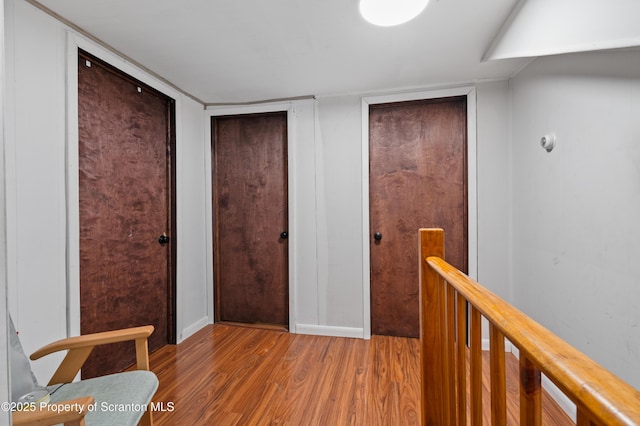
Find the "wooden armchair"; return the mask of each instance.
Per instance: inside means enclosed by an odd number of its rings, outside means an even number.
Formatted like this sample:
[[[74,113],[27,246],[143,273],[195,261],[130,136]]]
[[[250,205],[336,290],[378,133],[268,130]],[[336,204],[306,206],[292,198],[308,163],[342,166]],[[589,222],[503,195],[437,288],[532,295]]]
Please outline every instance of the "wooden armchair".
[[[134,425],[139,422],[143,425],[152,425],[152,413],[151,400],[158,386],[158,381],[154,373],[149,371],[148,338],[154,330],[152,325],[85,335],[58,340],[38,350],[29,357],[33,361],[51,353],[66,350],[67,354],[49,382],[48,386],[64,384],[52,391],[49,405],[35,404],[27,410],[12,412],[13,425],[47,425],[64,423],[66,425],[84,425],[86,420],[86,425]],[[135,340],[137,370],[72,382],[95,346],[131,340]]]

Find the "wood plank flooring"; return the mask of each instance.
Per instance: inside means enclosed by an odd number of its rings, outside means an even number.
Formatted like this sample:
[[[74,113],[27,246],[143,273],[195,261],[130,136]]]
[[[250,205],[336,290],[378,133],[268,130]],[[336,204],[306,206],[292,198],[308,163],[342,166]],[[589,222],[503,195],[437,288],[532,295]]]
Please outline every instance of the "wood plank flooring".
[[[150,355],[151,369],[158,375],[160,385],[153,402],[166,410],[154,410],[155,425],[202,424],[230,425],[419,425],[419,345],[417,339],[375,336],[368,340],[292,334],[280,331],[216,324],[205,328],[178,345],[166,346]],[[554,411],[542,420],[547,424],[571,424]],[[514,385],[508,382],[509,394]],[[517,407],[508,411],[517,413]],[[517,390],[517,373],[514,386]]]

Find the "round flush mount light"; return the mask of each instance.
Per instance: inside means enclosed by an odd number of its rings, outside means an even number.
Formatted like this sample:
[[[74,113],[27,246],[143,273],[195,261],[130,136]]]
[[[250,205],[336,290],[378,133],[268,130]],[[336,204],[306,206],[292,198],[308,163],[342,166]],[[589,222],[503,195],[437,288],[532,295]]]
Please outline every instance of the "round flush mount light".
[[[382,26],[392,26],[401,24],[409,21],[419,15],[426,7],[429,0],[360,0],[359,10],[362,16],[369,22],[375,25]]]

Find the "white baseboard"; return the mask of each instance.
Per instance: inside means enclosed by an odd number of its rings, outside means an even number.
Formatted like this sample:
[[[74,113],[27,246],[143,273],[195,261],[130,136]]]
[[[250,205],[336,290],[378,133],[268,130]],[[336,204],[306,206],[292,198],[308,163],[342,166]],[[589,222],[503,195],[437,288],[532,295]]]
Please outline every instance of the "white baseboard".
[[[577,422],[577,407],[556,385],[543,374],[542,375],[542,386],[545,391],[552,397],[560,407],[569,417],[574,423]]]
[[[305,324],[297,324],[291,332],[297,334],[304,334],[336,337],[359,338],[363,338],[364,332],[362,328],[343,327]],[[210,323],[208,317],[204,317],[194,323],[184,328],[180,337],[179,343],[197,332]]]
[[[210,324],[208,316],[205,316],[194,323],[184,328],[183,328],[182,332],[179,336],[178,343],[183,341],[203,328],[207,325]]]
[[[363,338],[364,334],[364,330],[361,328],[343,327],[307,324],[297,324],[295,327],[295,334],[302,334],[317,335],[337,337],[359,338]]]

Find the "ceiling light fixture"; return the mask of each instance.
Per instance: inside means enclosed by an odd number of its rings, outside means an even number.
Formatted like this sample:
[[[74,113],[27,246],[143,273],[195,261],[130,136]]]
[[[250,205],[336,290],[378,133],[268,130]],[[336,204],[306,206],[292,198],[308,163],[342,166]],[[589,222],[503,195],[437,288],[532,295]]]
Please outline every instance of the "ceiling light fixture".
[[[362,16],[369,22],[375,25],[382,26],[392,26],[401,24],[409,21],[419,15],[426,7],[429,0],[360,0],[359,10]]]

